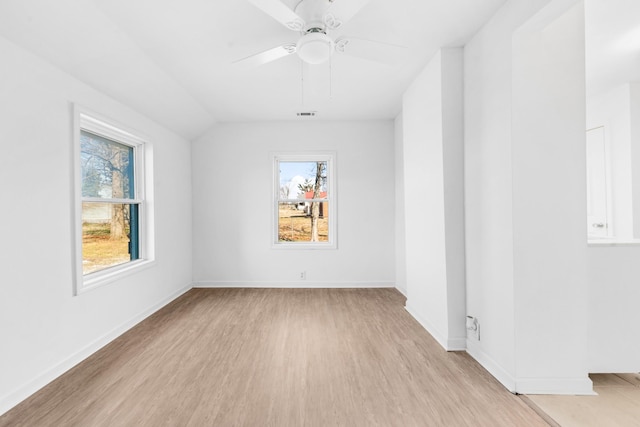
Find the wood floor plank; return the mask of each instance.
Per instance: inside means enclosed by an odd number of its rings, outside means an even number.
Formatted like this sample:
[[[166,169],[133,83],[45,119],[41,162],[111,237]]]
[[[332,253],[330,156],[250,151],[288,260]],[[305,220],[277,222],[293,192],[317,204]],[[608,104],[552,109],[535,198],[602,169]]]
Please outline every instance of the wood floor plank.
[[[509,393],[466,353],[447,353],[404,309],[405,298],[393,289],[194,289],[144,321],[1,417],[0,426],[402,426],[547,426],[545,422],[517,397]]]
[[[595,396],[532,395],[526,397],[540,409],[563,427],[636,427],[640,426],[640,388],[632,382],[640,378],[640,374],[591,374],[590,377],[594,384]]]

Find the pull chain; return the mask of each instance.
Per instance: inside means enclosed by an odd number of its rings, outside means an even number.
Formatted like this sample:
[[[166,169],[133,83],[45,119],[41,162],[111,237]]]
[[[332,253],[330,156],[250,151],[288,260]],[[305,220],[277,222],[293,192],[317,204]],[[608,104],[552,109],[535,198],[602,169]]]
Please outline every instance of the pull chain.
[[[329,54],[329,80],[330,78],[329,85],[329,99],[332,99],[332,94],[333,96],[332,89],[332,53],[334,52],[331,52],[330,56]]]
[[[300,61],[301,65],[301,105],[304,106],[305,104],[304,84],[304,62],[302,61]]]

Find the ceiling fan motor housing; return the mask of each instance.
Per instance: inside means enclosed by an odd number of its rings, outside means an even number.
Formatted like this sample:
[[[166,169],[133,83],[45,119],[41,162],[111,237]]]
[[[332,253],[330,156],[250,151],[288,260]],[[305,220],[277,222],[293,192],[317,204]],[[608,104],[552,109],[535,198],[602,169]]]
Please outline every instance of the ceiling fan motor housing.
[[[325,29],[324,18],[331,3],[329,0],[303,0],[295,7],[295,13],[303,19],[305,24],[301,33],[307,33],[314,29],[319,28],[323,30]]]

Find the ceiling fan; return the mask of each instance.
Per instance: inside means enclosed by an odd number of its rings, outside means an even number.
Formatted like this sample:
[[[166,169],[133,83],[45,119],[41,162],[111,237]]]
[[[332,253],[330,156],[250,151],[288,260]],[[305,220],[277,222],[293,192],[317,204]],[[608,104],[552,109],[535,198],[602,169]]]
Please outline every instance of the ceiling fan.
[[[284,44],[250,56],[235,62],[248,66],[256,66],[268,63],[290,55],[296,54],[304,63],[314,65],[326,63],[334,53],[352,55],[379,62],[391,64],[396,63],[405,51],[405,47],[358,38],[342,36],[334,40],[328,33],[340,29],[371,0],[301,0],[293,11],[279,0],[247,0],[252,4],[279,22],[287,28],[300,34],[297,41]]]

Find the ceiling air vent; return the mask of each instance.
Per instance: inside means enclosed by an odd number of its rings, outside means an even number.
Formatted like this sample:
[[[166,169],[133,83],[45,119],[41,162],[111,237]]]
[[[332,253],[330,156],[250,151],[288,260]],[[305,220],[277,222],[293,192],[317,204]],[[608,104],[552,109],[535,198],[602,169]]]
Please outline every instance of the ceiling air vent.
[[[298,111],[297,116],[302,117],[313,117],[318,113],[315,111],[312,111],[308,112],[299,112]]]

